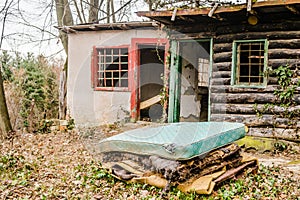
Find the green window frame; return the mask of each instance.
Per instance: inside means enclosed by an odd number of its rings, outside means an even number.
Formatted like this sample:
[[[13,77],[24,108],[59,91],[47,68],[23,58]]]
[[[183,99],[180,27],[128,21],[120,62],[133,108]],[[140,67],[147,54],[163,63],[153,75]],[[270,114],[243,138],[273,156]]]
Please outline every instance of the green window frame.
[[[265,39],[260,39],[258,40],[238,40],[233,42],[232,66],[231,83],[232,86],[245,87],[258,87],[256,88],[266,87],[267,83],[267,78],[265,72],[267,68],[268,58],[268,41]]]

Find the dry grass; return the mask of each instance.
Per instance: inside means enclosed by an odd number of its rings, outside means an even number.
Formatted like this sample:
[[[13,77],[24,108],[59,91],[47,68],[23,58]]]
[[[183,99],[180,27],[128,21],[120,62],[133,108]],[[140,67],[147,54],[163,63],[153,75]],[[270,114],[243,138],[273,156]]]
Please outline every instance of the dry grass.
[[[105,170],[101,168],[101,164],[88,152],[83,144],[82,139],[74,132],[62,133],[39,134],[17,134],[13,141],[2,141],[0,144],[0,198],[3,199],[157,199],[161,198],[160,190],[150,186],[138,184],[128,184],[115,179]],[[211,196],[201,196],[193,194],[186,195],[177,190],[173,190],[165,197],[168,199],[233,199],[239,197],[243,199],[296,199],[300,194],[299,177],[292,177],[289,172],[282,173],[281,168],[270,168],[262,167],[260,171],[257,175],[247,175],[241,180],[236,180],[228,182],[223,185]]]

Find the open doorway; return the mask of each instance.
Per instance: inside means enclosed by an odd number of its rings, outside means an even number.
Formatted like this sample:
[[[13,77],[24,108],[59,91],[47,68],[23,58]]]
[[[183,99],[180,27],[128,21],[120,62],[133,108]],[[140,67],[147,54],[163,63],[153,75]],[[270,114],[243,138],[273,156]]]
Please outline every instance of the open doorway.
[[[179,53],[181,60],[179,63],[179,67],[181,70],[180,95],[180,106],[179,121],[208,121],[209,94],[209,80],[210,58],[210,41],[179,41]]]
[[[142,120],[151,121],[155,122],[161,120],[163,113],[163,107],[160,102],[160,94],[163,88],[164,84],[163,78],[164,74],[165,47],[165,46],[152,45],[148,44],[142,44],[138,45],[139,65],[139,96],[138,94],[139,102],[139,119]]]

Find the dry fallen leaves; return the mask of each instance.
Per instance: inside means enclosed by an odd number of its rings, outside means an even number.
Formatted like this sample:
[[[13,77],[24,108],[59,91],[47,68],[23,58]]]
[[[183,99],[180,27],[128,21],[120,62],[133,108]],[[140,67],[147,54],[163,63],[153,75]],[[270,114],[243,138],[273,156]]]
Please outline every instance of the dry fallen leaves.
[[[139,184],[127,184],[115,179],[102,169],[101,165],[91,153],[86,150],[92,148],[88,144],[84,142],[75,131],[70,132],[63,132],[44,134],[28,134],[18,133],[13,141],[4,141],[0,142],[0,199],[78,199],[157,199],[161,197],[160,190],[153,187]],[[210,197],[204,196],[198,196],[194,194],[185,195],[175,189],[171,191],[166,198],[179,199],[193,198],[200,199],[210,198],[211,199],[233,199],[239,195],[244,195],[245,199],[249,199],[257,197],[261,194],[265,195],[264,199],[268,199],[268,195],[273,199],[280,199],[288,197],[295,197],[300,194],[299,187],[299,177],[293,177],[287,172],[283,173],[278,169],[269,169],[263,168],[257,176],[246,176],[242,181],[243,183],[236,181],[229,182],[224,185]]]

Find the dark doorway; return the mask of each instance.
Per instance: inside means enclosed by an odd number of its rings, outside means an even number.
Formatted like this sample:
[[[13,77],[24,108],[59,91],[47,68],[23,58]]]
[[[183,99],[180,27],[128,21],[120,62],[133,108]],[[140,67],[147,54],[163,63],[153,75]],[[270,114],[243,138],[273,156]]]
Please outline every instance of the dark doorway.
[[[147,45],[139,45],[139,62],[140,66],[139,75],[139,92],[140,112],[139,114],[140,120],[153,121],[157,121],[161,119],[163,112],[163,108],[159,100],[159,96],[162,90],[164,84],[163,82],[164,70],[165,50],[165,46]]]

